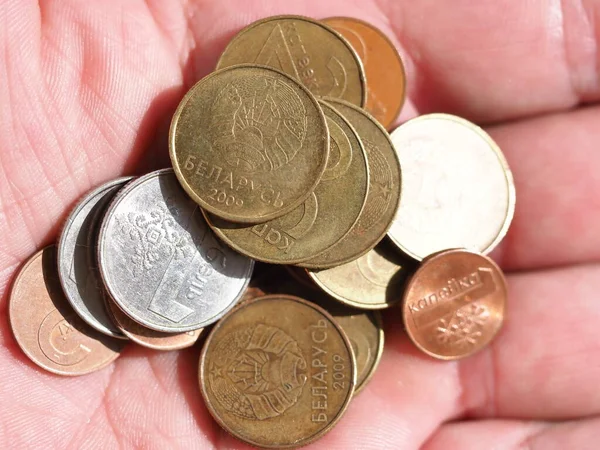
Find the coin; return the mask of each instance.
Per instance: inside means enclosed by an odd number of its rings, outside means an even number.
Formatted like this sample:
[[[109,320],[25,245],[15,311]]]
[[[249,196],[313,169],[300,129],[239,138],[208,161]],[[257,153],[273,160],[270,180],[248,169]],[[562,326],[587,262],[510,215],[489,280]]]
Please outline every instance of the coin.
[[[30,258],[20,270],[14,282],[10,295],[8,308],[10,325],[18,345],[30,360],[42,368],[55,374],[71,376],[82,375],[104,368],[118,357],[126,341],[111,338],[96,331],[80,319],[70,306],[60,286],[55,247],[51,246],[38,252]]]
[[[297,282],[304,287],[312,289],[319,289],[318,287],[312,280],[308,275],[306,269],[300,267],[288,265],[283,266],[291,277]]]
[[[230,246],[241,253],[257,260],[270,263],[287,264],[297,263],[314,257],[330,248],[346,235],[357,221],[367,198],[369,183],[369,176],[365,153],[360,141],[351,127],[333,108],[323,103],[322,105],[330,133],[330,154],[327,167],[318,185],[306,201],[290,213],[272,221],[251,226],[230,223],[213,216],[207,216],[207,220],[216,234]]]
[[[233,251],[218,241],[204,220],[199,208],[184,192],[170,168],[150,173],[131,182],[121,190],[110,206],[101,225],[98,248],[100,273],[109,294],[121,310],[138,323],[156,331],[179,333],[202,328],[216,321],[234,306],[246,287],[252,273],[253,261]]]
[[[400,166],[396,152],[387,132],[374,118],[364,111],[350,104],[336,100],[326,100],[340,113],[345,117],[354,128],[363,144],[366,151],[370,178],[369,191],[366,203],[357,222],[349,233],[334,246],[317,257],[301,262],[300,266],[312,269],[332,267],[347,263],[358,258],[366,253],[376,245],[386,234],[396,213],[400,199],[400,191],[401,181]]]
[[[504,276],[499,268],[490,258],[464,250],[448,250],[427,258],[419,267],[407,286],[403,298],[403,318],[406,330],[410,338],[420,350],[436,358],[447,360],[460,359],[471,355],[488,345],[501,328],[504,319],[507,290]]]
[[[365,76],[361,60],[348,42],[337,32],[327,25],[306,17],[289,15],[271,17],[255,22],[242,30],[233,38],[222,54],[217,65],[218,70],[235,64],[246,63],[261,64],[279,69],[302,83],[317,96],[326,96],[343,99],[359,106],[364,106],[366,97]]]
[[[359,19],[346,17],[333,17],[322,20],[340,33],[355,49],[363,63],[367,81],[367,100],[364,108],[377,119],[384,127],[389,128],[397,118],[405,99],[406,91],[406,77],[403,62],[395,46],[382,31],[370,24]]]
[[[332,317],[320,307],[293,296],[271,295],[241,305],[221,320],[208,337],[201,354],[199,373],[201,391],[208,409],[218,423],[233,436],[252,445],[270,448],[286,448],[302,446],[319,438],[333,427],[345,411],[353,394],[356,378],[356,365],[348,339]]]
[[[491,251],[502,239],[507,231],[513,216],[515,204],[515,191],[512,174],[501,151],[487,133],[467,120],[447,114],[430,114],[411,120],[397,128],[391,135],[403,168],[403,199],[393,224],[388,234],[400,249],[417,260],[421,260],[430,254],[450,248],[465,248],[485,254]]]
[[[144,347],[156,350],[165,351],[179,350],[190,347],[196,343],[202,334],[204,329],[194,330],[181,333],[166,333],[149,329],[139,324],[131,319],[116,306],[113,301],[107,300],[109,313],[114,321],[118,326],[121,332],[132,341]]]
[[[412,270],[412,262],[394,252],[387,240],[356,260],[330,269],[322,270],[309,270],[308,273],[314,282],[329,295],[343,303],[356,308],[367,309],[382,309],[390,307],[400,301],[405,283]]]
[[[64,225],[59,238],[57,247],[58,267],[59,278],[67,299],[75,311],[84,321],[97,330],[110,336],[121,338],[125,337],[111,319],[107,311],[104,298],[105,292],[98,274],[96,249],[98,228],[108,204],[116,194],[132,177],[126,177],[110,181],[96,188],[83,197],[71,212]]]
[[[244,65],[232,67],[213,73],[196,83],[185,96],[174,115],[170,132],[170,155],[177,177],[188,194],[204,209],[224,219],[241,223],[260,223],[282,216],[302,204],[316,187],[326,167],[329,150],[329,135],[323,112],[314,96],[304,87],[286,75],[270,68]]]

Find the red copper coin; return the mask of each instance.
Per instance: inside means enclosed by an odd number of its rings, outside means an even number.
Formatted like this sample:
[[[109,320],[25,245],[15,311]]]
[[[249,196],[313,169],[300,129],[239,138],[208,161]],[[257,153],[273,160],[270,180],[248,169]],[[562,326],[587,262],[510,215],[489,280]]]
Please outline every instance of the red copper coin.
[[[460,359],[471,355],[488,345],[501,328],[504,319],[507,291],[505,279],[501,270],[490,258],[464,250],[450,250],[435,254],[423,261],[408,284],[403,297],[403,317],[406,330],[410,338],[420,350],[436,358],[447,360]]]
[[[142,346],[156,350],[165,351],[177,350],[190,347],[196,343],[203,332],[203,328],[186,332],[178,333],[167,333],[149,329],[131,319],[117,307],[113,301],[107,300],[109,314],[121,332],[132,341]]]
[[[403,63],[399,54],[394,45],[383,32],[372,25],[361,20],[347,17],[333,17],[322,20],[328,25],[341,34],[351,45],[359,56],[363,63],[367,82],[367,98],[365,109],[375,117],[384,127],[388,128],[393,124],[399,113],[405,100],[406,92],[406,77]]]
[[[52,373],[71,376],[87,374],[105,367],[117,358],[125,344],[123,340],[111,338],[94,330],[76,315],[62,291],[58,276],[56,250],[54,246],[50,246],[33,255],[21,269],[14,282],[9,301],[9,318],[12,331],[18,344],[23,351],[35,364]]]

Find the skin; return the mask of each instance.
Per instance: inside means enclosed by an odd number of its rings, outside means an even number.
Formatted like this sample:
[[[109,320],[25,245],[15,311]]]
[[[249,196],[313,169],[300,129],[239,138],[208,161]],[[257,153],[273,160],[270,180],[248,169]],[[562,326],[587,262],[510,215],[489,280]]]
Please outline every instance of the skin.
[[[600,389],[600,329],[598,325],[600,278],[600,125],[600,0],[455,0],[449,3],[431,0],[232,1],[93,0],[0,0],[0,378],[0,448],[77,448],[247,448],[220,430],[204,408],[197,385],[198,349],[162,354],[131,345],[111,367],[86,377],[67,379],[44,373],[23,357],[10,333],[6,314],[8,291],[16,270],[34,251],[54,241],[61,222],[80,195],[97,184],[120,175],[142,173],[168,164],[166,134],[173,110],[189,86],[212,70],[221,51],[234,33],[253,20],[284,12],[318,17],[355,15],[381,28],[397,44],[407,66],[409,94],[401,119],[432,111],[455,113],[485,126],[504,151],[514,173],[518,197],[516,215],[509,234],[494,256],[508,273],[510,298],[505,326],[491,347],[462,362],[439,362],[417,352],[400,330],[399,311],[389,311],[385,355],[370,385],[354,401],[338,427],[310,448],[347,449],[593,448],[600,438]]]

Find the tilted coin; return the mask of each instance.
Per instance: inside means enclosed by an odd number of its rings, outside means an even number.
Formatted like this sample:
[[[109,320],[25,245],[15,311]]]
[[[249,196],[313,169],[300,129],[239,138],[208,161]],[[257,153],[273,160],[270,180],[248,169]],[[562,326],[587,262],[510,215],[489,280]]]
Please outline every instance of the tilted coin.
[[[78,315],[91,326],[102,333],[115,337],[124,338],[123,334],[113,322],[107,311],[104,297],[105,291],[98,272],[96,251],[98,228],[109,203],[116,194],[133,177],[127,177],[113,180],[102,185],[90,192],[82,198],[67,218],[57,244],[58,272],[61,284],[67,299]]]
[[[124,335],[134,342],[144,347],[155,350],[166,351],[178,350],[190,347],[196,343],[202,334],[204,328],[180,333],[167,333],[149,329],[137,323],[120,310],[112,300],[107,299],[109,314]]]
[[[490,258],[463,250],[448,250],[425,259],[407,285],[403,298],[403,318],[407,334],[419,349],[436,358],[448,360],[460,359],[471,355],[488,345],[501,328],[504,319],[507,290],[504,276],[499,268]]]
[[[306,17],[288,15],[271,17],[255,22],[242,30],[231,40],[218,61],[217,70],[236,64],[253,63],[274,67],[286,73],[303,84],[318,96],[326,96],[343,99],[359,106],[364,106],[366,96],[365,77],[362,63],[352,46],[337,32],[325,24]]]
[[[253,261],[235,252],[217,240],[206,223],[199,208],[184,192],[170,168],[150,173],[131,182],[120,192],[110,206],[101,225],[98,248],[100,273],[109,294],[123,312],[140,324],[157,331],[180,333],[202,328],[216,321],[235,305],[249,282],[253,266]]]
[[[331,99],[326,100],[350,122],[363,144],[366,151],[370,180],[368,196],[364,207],[358,220],[350,232],[334,246],[317,257],[299,263],[300,266],[312,269],[332,267],[346,263],[356,259],[366,253],[385,237],[395,215],[400,201],[401,176],[400,165],[396,152],[387,132],[374,118],[364,111],[350,104]]]
[[[201,354],[199,373],[201,391],[208,409],[218,423],[233,436],[255,446],[274,448],[287,448],[305,445],[320,437],[333,427],[345,411],[353,394],[356,378],[356,366],[349,341],[332,317],[320,307],[293,296],[271,295],[241,305],[221,320],[208,337]]]
[[[512,219],[515,205],[515,190],[511,172],[501,151],[491,138],[482,129],[462,118],[445,114],[430,114],[411,120],[397,128],[391,135],[403,168],[402,201],[394,222],[388,233],[390,237],[403,251],[417,260],[421,260],[430,254],[450,248],[465,248],[486,254],[491,251],[505,235]]]
[[[241,253],[255,259],[271,263],[288,264],[297,263],[314,257],[330,248],[346,235],[357,221],[367,198],[369,183],[369,176],[365,153],[362,144],[349,124],[332,108],[326,104],[322,103],[330,134],[330,152],[327,167],[319,183],[304,204],[287,214],[272,221],[251,226],[230,223],[214,216],[206,216],[214,232],[230,246]]]
[[[34,363],[46,370],[55,374],[73,376],[86,374],[104,368],[118,357],[126,341],[112,338],[98,332],[81,320],[71,307],[64,294],[59,281],[55,246],[49,246],[33,255],[18,272],[11,291],[8,305],[10,326],[20,348]]]
[[[246,65],[228,68],[211,74],[194,85],[183,99],[174,115],[170,132],[170,156],[176,174],[186,192],[204,209],[226,220],[243,223],[260,223],[282,216],[302,204],[314,189],[326,168],[329,149],[329,135],[324,114],[315,97],[304,87],[283,73],[264,67]]]
[[[370,24],[359,19],[347,17],[333,17],[322,20],[344,36],[356,51],[363,63],[367,81],[367,98],[365,109],[375,117],[384,127],[389,128],[397,118],[405,99],[406,91],[406,77],[403,62],[395,46],[382,31]]]
[[[296,266],[288,265],[283,266],[291,277],[298,283],[304,287],[311,289],[320,289],[313,281],[309,276],[306,269]]]
[[[413,262],[393,251],[390,244],[385,241],[358,259],[334,268],[322,270],[309,270],[308,273],[312,280],[328,294],[339,301],[350,306],[363,309],[382,309],[387,308],[400,301],[405,284],[412,271]]]

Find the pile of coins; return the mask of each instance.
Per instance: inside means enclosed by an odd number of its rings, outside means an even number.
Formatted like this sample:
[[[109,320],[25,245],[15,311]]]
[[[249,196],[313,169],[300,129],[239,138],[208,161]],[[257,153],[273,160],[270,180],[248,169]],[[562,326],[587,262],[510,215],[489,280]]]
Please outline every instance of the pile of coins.
[[[383,351],[382,309],[403,316],[406,333],[420,350],[439,359],[455,359],[468,356],[488,345],[502,325],[506,296],[505,276],[487,254],[502,240],[512,220],[515,198],[512,176],[500,149],[484,131],[462,118],[436,113],[409,120],[388,135],[405,99],[405,77],[401,59],[390,41],[375,27],[350,17],[320,21],[298,16],[279,16],[257,21],[241,31],[224,50],[215,71],[190,88],[172,119],[169,147],[173,168],[108,182],[84,196],[65,221],[58,243],[32,256],[17,276],[9,301],[10,322],[18,344],[33,361],[50,372],[78,376],[104,367],[117,357],[127,340],[159,351],[187,348],[207,334],[199,360],[199,386],[208,410],[223,428],[242,441],[261,447],[286,448],[304,445],[319,438],[336,424],[354,396],[372,377]]]

